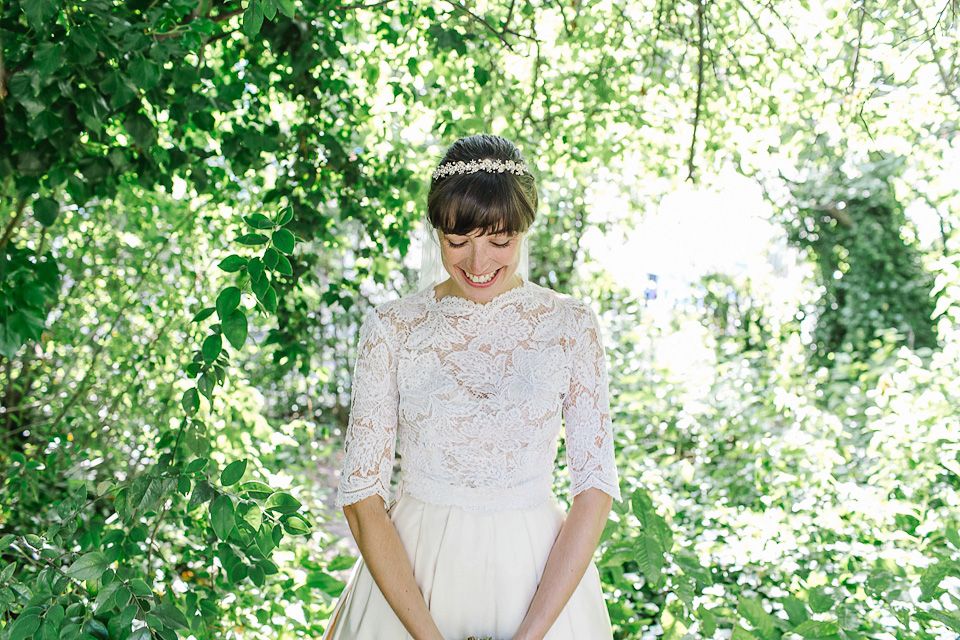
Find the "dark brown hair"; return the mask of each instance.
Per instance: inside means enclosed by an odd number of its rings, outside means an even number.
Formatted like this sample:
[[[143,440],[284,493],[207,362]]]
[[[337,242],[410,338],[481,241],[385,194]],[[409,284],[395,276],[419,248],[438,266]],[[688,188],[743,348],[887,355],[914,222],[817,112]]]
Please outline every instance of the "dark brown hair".
[[[482,234],[501,233],[512,235],[526,231],[533,224],[538,204],[538,196],[534,177],[528,170],[519,175],[508,172],[494,173],[483,171],[467,174],[457,174],[433,179],[427,201],[428,217],[432,226],[447,234],[466,235],[480,230]],[[449,147],[440,165],[452,162],[490,159],[494,160],[523,162],[523,157],[513,143],[499,136],[484,134],[461,138]]]

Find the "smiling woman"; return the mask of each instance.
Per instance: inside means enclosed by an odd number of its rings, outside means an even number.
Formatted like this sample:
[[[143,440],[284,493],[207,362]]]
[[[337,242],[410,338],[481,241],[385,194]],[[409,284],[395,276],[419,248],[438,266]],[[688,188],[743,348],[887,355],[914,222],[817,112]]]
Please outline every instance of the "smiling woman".
[[[437,287],[437,296],[441,298],[450,295],[458,296],[482,303],[491,300],[499,294],[523,284],[520,276],[516,275],[519,264],[524,233],[514,235],[474,233],[467,235],[448,234],[438,231],[442,250],[442,263],[450,278]]]
[[[603,349],[596,317],[586,304],[529,282],[522,273],[523,240],[538,207],[535,183],[515,146],[496,136],[475,136],[455,142],[433,175],[427,209],[446,278],[410,296],[381,305],[369,313],[362,326],[338,498],[363,557],[343,593],[329,625],[327,640],[373,640],[383,638],[436,640],[487,636],[501,640],[601,640],[613,637],[592,557],[614,498],[619,499]],[[564,514],[552,491],[560,428],[564,428],[572,507]],[[390,498],[395,449],[401,455],[402,479]]]

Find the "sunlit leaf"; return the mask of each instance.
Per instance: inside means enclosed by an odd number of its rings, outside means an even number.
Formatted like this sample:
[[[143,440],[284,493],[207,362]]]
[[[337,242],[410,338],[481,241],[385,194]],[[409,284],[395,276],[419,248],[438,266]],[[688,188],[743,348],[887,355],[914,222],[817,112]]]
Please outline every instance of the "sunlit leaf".
[[[294,497],[287,493],[280,492],[272,494],[267,500],[264,507],[268,511],[275,511],[281,514],[290,514],[295,512],[300,509],[301,503]]]
[[[232,501],[228,495],[219,495],[213,502],[210,509],[212,526],[218,538],[225,541],[234,525],[234,507]]]
[[[232,311],[239,305],[241,298],[241,292],[238,287],[232,286],[222,290],[218,296],[216,303],[216,309],[222,323]]]
[[[248,321],[244,312],[239,309],[235,309],[224,320],[222,326],[223,335],[227,338],[228,342],[236,349],[240,349],[245,343],[248,333]]]
[[[289,230],[282,228],[275,231],[272,236],[272,240],[277,249],[287,254],[292,254],[295,247],[295,239],[293,234]]]
[[[241,479],[245,472],[247,464],[247,459],[239,459],[241,460],[236,460],[227,465],[221,474],[221,484],[224,486],[230,486],[237,483]]]
[[[92,551],[83,555],[67,568],[65,572],[68,576],[82,581],[95,580],[99,579],[109,567],[110,563],[101,551]]]

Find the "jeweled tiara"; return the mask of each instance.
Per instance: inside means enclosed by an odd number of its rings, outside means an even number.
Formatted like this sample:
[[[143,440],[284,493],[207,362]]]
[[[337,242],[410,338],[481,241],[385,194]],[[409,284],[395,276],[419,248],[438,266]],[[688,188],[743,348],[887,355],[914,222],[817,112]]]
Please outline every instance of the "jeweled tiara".
[[[484,159],[482,160],[472,160],[468,162],[459,161],[455,162],[451,162],[441,165],[433,172],[432,176],[433,180],[444,177],[456,174],[467,174],[482,171],[490,173],[501,173],[505,171],[518,175],[529,171],[524,163],[509,160],[505,161],[490,159]]]

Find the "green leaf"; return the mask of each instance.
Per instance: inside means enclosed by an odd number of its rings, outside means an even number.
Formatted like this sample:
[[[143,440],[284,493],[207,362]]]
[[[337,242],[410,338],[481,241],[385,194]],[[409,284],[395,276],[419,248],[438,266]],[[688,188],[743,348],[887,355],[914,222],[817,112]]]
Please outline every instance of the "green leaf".
[[[344,570],[352,567],[356,563],[357,559],[356,557],[348,555],[338,554],[327,566],[327,570],[332,572]]]
[[[245,245],[254,246],[265,244],[268,240],[268,237],[262,234],[253,233],[250,233],[239,236],[236,240],[237,243]]]
[[[212,315],[216,311],[215,307],[209,307],[204,309],[199,312],[193,317],[192,322],[200,322],[206,319]]]
[[[312,588],[317,588],[335,598],[341,594],[346,584],[323,571],[309,573],[306,580],[306,586]]]
[[[944,612],[934,610],[926,613],[927,616],[940,622],[956,633],[960,634],[960,617],[950,615]]]
[[[75,561],[65,572],[69,576],[79,581],[98,580],[109,567],[110,564],[104,554],[98,551],[93,551],[85,554]]]
[[[156,63],[146,58],[136,58],[129,66],[128,71],[129,76],[140,90],[148,90],[153,88],[158,84],[160,77],[160,69]]]
[[[942,580],[946,577],[950,570],[952,564],[941,559],[927,567],[920,579],[921,593],[919,598],[920,602],[929,602],[938,595],[938,588]]]
[[[307,535],[312,529],[310,525],[302,516],[294,514],[286,517],[283,521],[284,530],[291,535]]]
[[[223,320],[222,327],[223,334],[235,349],[240,349],[245,342],[248,334],[248,323],[247,318],[243,311],[239,309],[235,309]]]
[[[240,491],[246,493],[250,498],[261,500],[268,498],[275,491],[266,484],[258,481],[249,481],[240,485]]]
[[[823,587],[817,587],[810,591],[808,598],[809,605],[812,611],[816,613],[824,613],[831,610],[834,604],[834,600],[833,596],[827,593]]]
[[[259,0],[250,0],[243,17],[243,31],[248,38],[253,38],[258,34],[262,26],[264,16]]]
[[[795,628],[793,632],[806,638],[828,638],[839,635],[839,627],[836,621],[822,621],[808,620]]]
[[[208,458],[204,458],[200,457],[202,458],[197,458],[188,463],[183,473],[192,474],[196,473],[200,471],[205,467],[208,462]]]
[[[11,625],[10,631],[8,636],[9,640],[24,640],[32,637],[34,633],[39,627],[41,623],[40,617],[36,614],[31,614],[27,615],[21,614],[16,619]]]
[[[207,502],[215,495],[215,491],[205,479],[201,478],[197,482],[187,506],[187,510],[190,511]]]
[[[201,350],[205,364],[212,364],[220,355],[222,348],[222,337],[218,334],[212,334],[204,340]]]
[[[284,226],[290,222],[293,218],[293,208],[288,206],[279,211],[277,221],[278,226]],[[292,7],[292,1],[291,4]]]
[[[63,45],[59,43],[47,42],[43,42],[37,47],[37,51],[34,57],[34,62],[41,76],[48,76],[52,74],[63,66]]]
[[[216,302],[216,307],[219,318],[224,321],[229,314],[238,307],[241,299],[241,291],[237,286],[232,286],[224,289],[219,295]]]
[[[809,618],[806,607],[803,601],[793,596],[787,596],[780,602],[788,616],[789,621],[795,626],[801,624]]]
[[[245,216],[243,219],[246,224],[252,228],[259,230],[269,229],[273,229],[275,225],[271,220],[264,215],[259,213],[257,213],[250,216]]]
[[[95,614],[104,610],[109,611],[115,606],[115,597],[116,593],[124,584],[119,581],[115,581],[100,590],[95,601],[94,610]]]
[[[658,514],[651,498],[647,492],[641,489],[636,489],[631,496],[631,509],[640,522],[641,530],[654,537],[664,551],[669,551],[673,545],[672,533],[664,518]]]
[[[716,630],[716,618],[713,612],[700,605],[696,612],[701,624],[701,637],[709,638],[713,637]]]
[[[248,566],[242,562],[239,562],[230,569],[229,576],[232,583],[237,584],[247,577],[247,572]]]
[[[200,406],[198,389],[195,387],[189,389],[184,392],[181,403],[183,408],[187,415],[194,415]]]
[[[265,582],[265,573],[262,567],[258,565],[249,566],[248,575],[252,582],[259,587],[263,586]]]
[[[293,0],[276,0],[278,7],[279,11],[284,15],[289,18],[294,18],[296,10]]]
[[[172,485],[172,481],[168,479],[163,479],[153,474],[145,474],[135,479],[131,487],[128,505],[131,516],[141,515],[146,512],[153,510],[166,493],[168,482]]]
[[[213,393],[216,379],[214,374],[213,374],[208,370],[203,373],[197,383],[197,387],[201,394],[209,400],[207,401],[212,401]]]
[[[172,604],[168,603],[162,603],[151,611],[163,622],[164,626],[173,629],[183,629],[188,628],[188,622],[185,615],[179,608]]]
[[[151,597],[154,595],[152,589],[141,579],[135,578],[130,581],[129,585],[134,595],[142,598],[145,597]]]
[[[295,246],[295,239],[293,234],[288,230],[284,228],[280,228],[272,234],[272,240],[275,247],[286,254],[292,254]]]
[[[731,636],[731,640],[756,640],[755,636],[748,632],[741,626],[739,624],[734,627],[733,632]]]
[[[636,559],[642,572],[648,581],[654,585],[659,585],[663,577],[662,572],[664,565],[664,557],[663,550],[658,541],[654,536],[649,533],[642,533],[636,548]]]
[[[213,528],[217,536],[222,540],[226,539],[234,525],[234,507],[231,498],[226,495],[221,495],[214,500],[210,509]]]
[[[48,20],[56,15],[59,10],[60,4],[57,0],[30,0],[20,4],[26,16],[31,29],[38,32],[44,32],[48,30],[51,25],[48,24]]]
[[[263,263],[259,257],[250,259],[248,263],[248,272],[253,283],[260,281],[264,273],[264,267]]]
[[[291,263],[287,257],[283,255],[279,255],[278,261],[276,267],[276,272],[285,275],[292,276],[293,274]]]
[[[247,266],[247,261],[236,254],[232,254],[221,261],[218,266],[223,271],[231,273],[239,271]]]
[[[952,527],[947,527],[945,533],[946,538],[954,548],[960,550],[960,533],[958,533],[957,529]]]
[[[5,534],[0,540],[0,551],[1,551],[7,548],[12,544],[16,537],[12,534]]]
[[[41,626],[37,631],[35,635],[35,640],[58,640],[58,626],[47,617],[46,616]]]
[[[700,563],[695,553],[688,551],[682,551],[675,554],[674,558],[676,562],[683,570],[686,575],[696,580],[699,587],[703,588],[713,584],[712,576],[709,570],[705,569]]]
[[[262,524],[262,512],[259,506],[255,504],[247,502],[239,505],[237,512],[238,517],[255,531],[259,531],[260,527]]]
[[[44,616],[47,621],[52,622],[55,627],[59,627],[64,619],[65,611],[63,606],[58,603],[50,607]]]
[[[33,206],[33,213],[38,222],[45,227],[51,227],[55,222],[59,213],[59,206],[57,202],[50,198],[42,197],[35,200]]]
[[[261,302],[266,310],[271,313],[275,313],[277,308],[277,298],[276,291],[273,286],[269,286],[261,297]]]
[[[17,562],[10,562],[0,573],[0,583],[7,582],[11,579],[17,568]]]
[[[276,511],[282,514],[288,514],[295,513],[301,507],[301,503],[289,493],[273,493],[267,500],[264,507],[268,511]]]
[[[263,258],[263,262],[266,269],[272,270],[276,267],[280,254],[275,248],[271,247],[264,252]]]
[[[221,475],[221,484],[224,486],[230,486],[239,482],[245,472],[248,460],[246,459],[232,461],[223,471]]]
[[[761,603],[754,599],[741,597],[738,604],[738,613],[749,621],[754,628],[757,634],[764,640],[772,640],[775,632],[775,625],[773,617],[765,611]]]
[[[156,129],[152,121],[145,115],[138,113],[134,113],[126,117],[124,122],[124,126],[133,138],[137,146],[142,149],[148,149],[155,141],[157,136]]]

